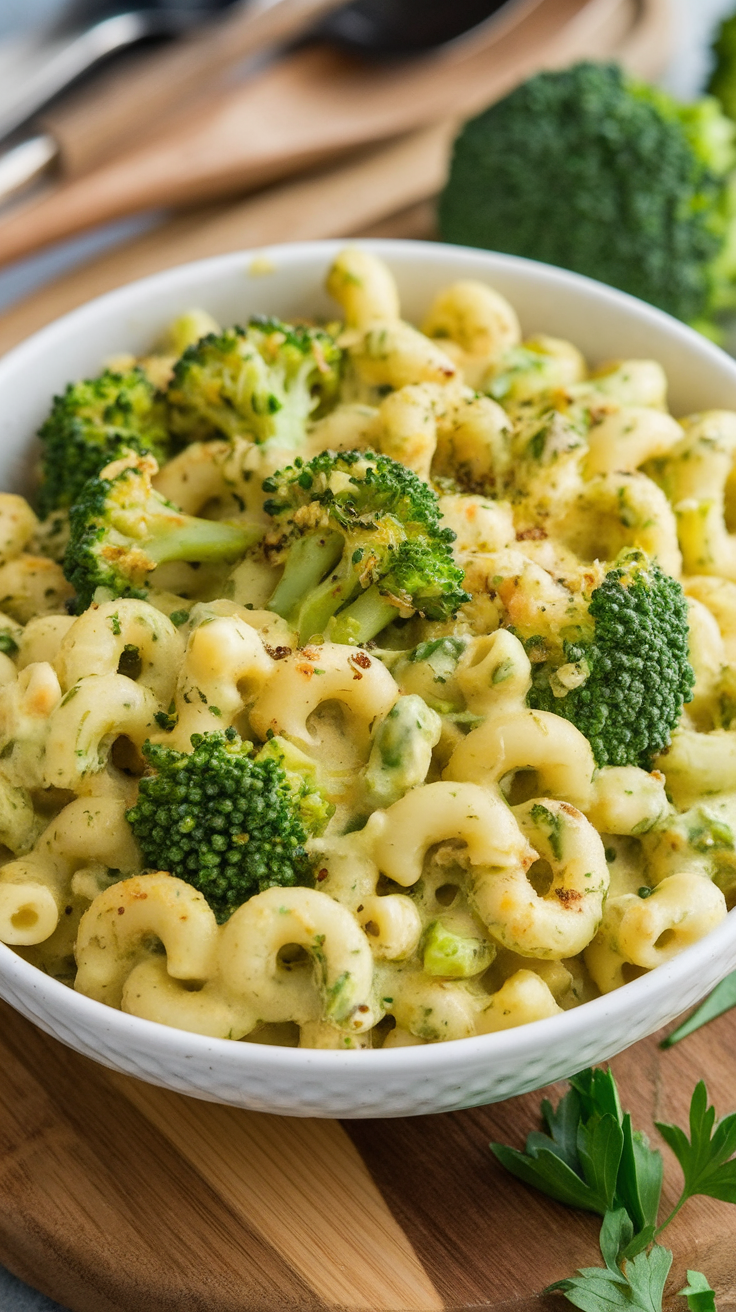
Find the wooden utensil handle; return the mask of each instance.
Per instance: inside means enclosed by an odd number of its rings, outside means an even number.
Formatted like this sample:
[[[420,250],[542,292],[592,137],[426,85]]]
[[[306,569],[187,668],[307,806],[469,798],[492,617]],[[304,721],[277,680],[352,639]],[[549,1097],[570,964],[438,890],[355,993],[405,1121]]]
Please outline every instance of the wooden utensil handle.
[[[244,86],[218,93],[202,106],[189,107],[148,141],[131,140],[129,149],[84,176],[65,180],[49,194],[28,202],[0,217],[0,264],[86,226],[147,208],[197,203],[259,186],[327,159],[451,116],[466,114],[503,93],[553,55],[568,51],[567,26],[592,5],[595,12],[617,10],[622,0],[518,0],[510,9],[515,22],[495,25],[473,42],[461,43],[451,51],[393,65],[363,65],[325,46],[315,45],[276,62]],[[586,40],[582,47],[588,54],[592,44]]]
[[[458,125],[448,121],[371,150],[320,173],[272,187],[237,204],[185,212],[120,249],[102,255],[81,269],[74,269],[0,316],[0,355],[46,323],[98,295],[124,283],[177,264],[241,248],[258,247],[289,240],[307,240],[363,233],[392,215],[424,203],[440,189],[447,170],[447,156]],[[432,220],[426,216],[423,228],[409,227],[374,235],[427,236]]]
[[[624,34],[625,18],[636,19],[638,0],[520,0],[510,7],[509,21],[443,53],[392,66],[366,66],[318,44],[275,63],[245,86],[229,90],[185,112],[148,141],[132,141],[131,149],[85,176],[65,182],[44,197],[17,208],[0,221],[0,264],[83,228],[147,208],[184,206],[255,188],[324,161],[446,118],[473,114],[538,69],[585,57],[608,56]]]
[[[41,126],[52,134],[60,147],[62,168],[66,176],[77,176],[105,160],[118,145],[135,143],[136,138],[147,135],[173,109],[207,89],[230,65],[284,42],[313,25],[325,12],[338,7],[344,0],[279,0],[267,8],[238,7],[236,13],[206,29],[179,40],[173,47],[129,59],[98,77],[92,86],[71,94],[41,117]]]

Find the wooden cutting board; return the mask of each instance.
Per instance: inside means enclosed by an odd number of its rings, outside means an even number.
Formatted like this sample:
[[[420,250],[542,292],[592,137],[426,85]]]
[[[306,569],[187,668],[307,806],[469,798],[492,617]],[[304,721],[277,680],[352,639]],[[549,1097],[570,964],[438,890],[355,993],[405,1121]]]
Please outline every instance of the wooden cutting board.
[[[61,1046],[0,1004],[0,1262],[73,1312],[409,1312],[554,1312],[570,1305],[537,1292],[581,1265],[598,1263],[596,1218],[565,1209],[507,1176],[487,1150],[490,1139],[522,1146],[527,1132],[538,1124],[540,1092],[488,1108],[412,1119],[337,1122],[270,1117],[188,1099],[111,1073]],[[689,1098],[697,1078],[704,1076],[719,1114],[736,1107],[736,1015],[731,1013],[669,1052],[660,1052],[655,1038],[638,1045],[612,1062],[624,1100],[637,1125],[653,1135],[654,1118],[685,1123]],[[736,1210],[728,1204],[695,1199],[669,1228],[667,1241],[676,1253],[670,1288],[682,1288],[687,1267],[706,1271],[717,1292],[719,1312],[736,1310]],[[666,1148],[665,1206],[670,1207],[679,1189],[679,1170]]]

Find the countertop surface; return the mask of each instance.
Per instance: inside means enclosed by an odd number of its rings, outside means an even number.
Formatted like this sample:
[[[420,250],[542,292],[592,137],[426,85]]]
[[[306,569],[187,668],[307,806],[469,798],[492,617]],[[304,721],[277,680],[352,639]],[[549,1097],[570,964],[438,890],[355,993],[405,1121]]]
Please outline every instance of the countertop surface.
[[[714,26],[721,17],[735,9],[736,0],[676,0],[672,0],[676,26],[676,40],[674,56],[664,82],[668,89],[684,97],[695,95],[702,86],[708,67],[708,48]],[[0,311],[63,270],[69,268],[103,246],[112,245],[148,220],[143,219],[112,227],[82,239],[63,244],[55,250],[19,263],[0,274]],[[62,1308],[27,1286],[0,1267],[0,1309],[4,1312],[67,1312]],[[59,8],[58,0],[5,0],[0,6],[0,38],[32,20],[39,23]]]

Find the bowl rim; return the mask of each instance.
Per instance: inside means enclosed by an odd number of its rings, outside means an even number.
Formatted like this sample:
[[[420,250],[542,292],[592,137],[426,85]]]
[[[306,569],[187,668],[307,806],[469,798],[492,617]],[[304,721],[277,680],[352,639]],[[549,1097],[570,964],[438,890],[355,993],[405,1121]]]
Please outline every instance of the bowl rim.
[[[126,283],[89,300],[34,332],[0,356],[0,387],[6,371],[52,342],[56,336],[64,336],[109,307],[116,306],[122,311],[138,302],[142,290],[154,296],[194,272],[215,275],[230,269],[242,273],[244,263],[278,261],[277,270],[313,255],[329,258],[347,246],[358,246],[390,259],[392,254],[411,263],[433,261],[433,256],[456,257],[460,265],[466,257],[485,263],[489,270],[506,267],[532,273],[550,288],[572,286],[637,314],[641,321],[665,328],[684,344],[693,344],[721,367],[729,365],[736,383],[736,361],[719,346],[695,329],[662,310],[628,293],[585,275],[524,257],[462,245],[406,239],[376,238],[332,238],[320,240],[279,243],[243,249],[180,264]]]
[[[682,974],[693,980],[714,956],[726,956],[736,940],[736,907],[715,929],[668,961],[619,988],[572,1009],[518,1026],[481,1035],[388,1049],[308,1049],[216,1038],[131,1015],[75,991],[18,956],[9,945],[0,944],[0,980],[19,987],[24,996],[48,997],[53,1017],[65,1012],[69,1022],[97,1030],[101,1024],[117,1050],[145,1047],[179,1049],[184,1045],[188,1059],[221,1060],[226,1067],[261,1067],[272,1075],[288,1068],[294,1074],[294,1063],[327,1074],[369,1068],[378,1075],[404,1070],[407,1076],[430,1076],[450,1063],[459,1066],[477,1065],[479,1059],[521,1062],[538,1054],[540,1046],[571,1039],[577,1031],[603,1028],[608,1017],[622,1009],[636,1011],[641,1000],[653,1013]],[[137,308],[142,297],[152,298],[193,274],[217,276],[256,260],[274,259],[279,269],[312,257],[328,259],[348,244],[413,264],[450,256],[471,257],[492,272],[504,266],[538,278],[550,289],[573,286],[636,314],[640,321],[692,345],[721,368],[729,366],[736,386],[736,362],[714,343],[660,309],[588,277],[533,260],[472,247],[398,239],[335,239],[248,248],[175,266],[130,282],[88,301],[29,336],[0,358],[0,390],[8,373],[51,348],[57,338],[81,330],[103,310]]]
[[[30,986],[34,995],[47,995],[51,1003],[59,1002],[68,1022],[97,1027],[102,1022],[109,1042],[120,1038],[127,1049],[135,1036],[170,1049],[185,1045],[187,1058],[224,1058],[227,1065],[251,1067],[257,1064],[273,1072],[293,1066],[294,1059],[313,1069],[334,1073],[354,1069],[357,1063],[369,1061],[371,1072],[390,1074],[410,1063],[413,1075],[431,1075],[447,1064],[442,1053],[453,1052],[458,1065],[475,1065],[478,1058],[523,1061],[538,1054],[540,1034],[544,1033],[551,1042],[568,1040],[589,1027],[601,1030],[610,1016],[625,1007],[635,1009],[640,1001],[663,1000],[683,970],[682,963],[687,960],[686,975],[694,977],[715,956],[731,947],[736,937],[736,907],[716,928],[673,958],[631,982],[569,1010],[503,1030],[467,1037],[387,1049],[309,1049],[212,1037],[129,1014],[80,993],[17,956],[9,945],[0,944],[0,978]]]

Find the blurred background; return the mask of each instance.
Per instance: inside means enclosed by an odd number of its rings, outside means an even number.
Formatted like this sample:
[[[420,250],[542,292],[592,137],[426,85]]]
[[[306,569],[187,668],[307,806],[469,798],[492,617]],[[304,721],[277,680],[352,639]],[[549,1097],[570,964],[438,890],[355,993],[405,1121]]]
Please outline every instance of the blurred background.
[[[3,0],[0,4],[0,131],[9,124],[47,56],[86,23],[133,9],[205,19],[192,35],[145,43],[106,63],[46,109],[28,117],[4,143],[13,147],[0,156],[0,210],[0,352],[60,313],[120,283],[184,260],[279,240],[340,235],[434,236],[434,198],[444,180],[452,138],[460,122],[544,65],[563,65],[576,57],[615,58],[686,100],[703,90],[711,61],[709,44],[719,19],[735,7],[729,0],[465,0],[356,0],[346,9],[329,0],[129,0]],[[25,178],[36,178],[31,188],[14,187]]]

